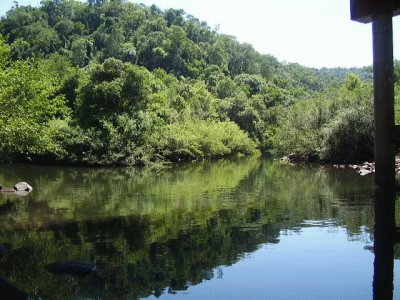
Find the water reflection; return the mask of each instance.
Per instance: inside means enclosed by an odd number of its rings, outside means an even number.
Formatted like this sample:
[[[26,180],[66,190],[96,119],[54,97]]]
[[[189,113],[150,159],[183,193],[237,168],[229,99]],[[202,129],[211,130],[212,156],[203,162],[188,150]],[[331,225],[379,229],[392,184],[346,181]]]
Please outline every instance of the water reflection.
[[[393,189],[382,187],[376,188],[375,197],[375,216],[374,239],[374,252],[375,256],[374,265],[373,290],[374,299],[387,300],[393,299],[393,280],[394,276],[393,272],[394,266],[394,255],[395,221],[395,211],[396,191]]]
[[[115,299],[134,299],[165,294],[174,295],[189,288],[224,276],[223,268],[237,264],[266,245],[277,245],[292,233],[302,234],[306,228],[328,228],[334,230],[345,230],[349,241],[356,240],[363,247],[369,245],[374,223],[373,190],[373,178],[360,177],[349,171],[307,166],[292,167],[269,160],[250,159],[230,160],[183,165],[160,173],[154,173],[131,169],[103,169],[18,166],[11,168],[0,166],[0,181],[5,184],[22,180],[32,183],[34,191],[25,197],[5,196],[0,198],[0,242],[9,246],[0,259],[0,270],[11,283],[33,296],[45,299],[74,299],[78,298]],[[47,272],[45,265],[66,260],[96,263],[98,274],[84,277],[60,276]],[[306,239],[302,243],[313,242]]]

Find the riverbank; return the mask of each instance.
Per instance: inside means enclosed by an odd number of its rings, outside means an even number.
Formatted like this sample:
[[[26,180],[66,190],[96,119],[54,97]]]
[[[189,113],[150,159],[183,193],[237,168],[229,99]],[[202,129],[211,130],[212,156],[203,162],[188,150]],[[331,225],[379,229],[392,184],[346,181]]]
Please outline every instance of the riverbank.
[[[359,175],[364,176],[369,175],[375,173],[375,162],[365,162],[361,164],[333,164],[333,167],[339,169],[345,169],[349,168],[355,170]],[[294,154],[290,154],[283,157],[279,161],[292,164],[305,163],[310,163],[319,162],[313,158],[315,157],[301,156]],[[397,174],[400,174],[400,155],[397,155],[395,161],[395,170]]]
[[[347,166],[353,169],[357,171],[356,172],[362,176],[368,175],[374,173],[375,173],[375,163],[373,162],[364,162],[363,164],[355,165],[349,165]],[[395,172],[398,174],[400,174],[400,156],[397,156],[395,160]]]

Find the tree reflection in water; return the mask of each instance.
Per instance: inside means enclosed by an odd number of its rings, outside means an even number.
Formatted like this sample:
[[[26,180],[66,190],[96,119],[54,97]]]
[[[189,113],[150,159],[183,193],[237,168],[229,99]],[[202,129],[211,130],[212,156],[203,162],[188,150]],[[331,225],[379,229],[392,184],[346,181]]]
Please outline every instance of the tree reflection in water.
[[[24,198],[0,197],[0,225],[3,229],[0,235],[0,241],[11,245],[0,261],[0,270],[9,281],[33,296],[48,299],[102,298],[132,299],[181,291],[199,283],[223,276],[220,267],[233,265],[249,253],[256,251],[261,244],[278,244],[281,231],[298,228],[306,220],[331,220],[346,227],[350,236],[358,236],[363,228],[372,233],[374,217],[373,209],[373,178],[360,177],[350,171],[310,166],[295,166],[283,165],[271,160],[251,158],[239,160],[226,160],[183,165],[156,174],[148,171],[117,168],[100,169],[21,166],[12,169],[0,166],[0,180],[6,184],[21,178],[33,184],[35,190]],[[95,263],[98,271],[95,275],[80,277],[56,275],[47,272],[45,266],[53,262],[75,260]]]

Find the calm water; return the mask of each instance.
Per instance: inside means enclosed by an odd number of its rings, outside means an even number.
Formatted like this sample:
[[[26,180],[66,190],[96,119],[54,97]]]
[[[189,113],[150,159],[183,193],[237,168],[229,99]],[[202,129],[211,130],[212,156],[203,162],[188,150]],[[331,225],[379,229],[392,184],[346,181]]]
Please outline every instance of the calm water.
[[[0,258],[0,273],[12,283],[33,297],[45,299],[327,299],[372,299],[372,285],[374,273],[374,198],[373,177],[361,177],[350,170],[338,170],[326,167],[291,166],[265,159],[250,158],[181,165],[158,173],[124,168],[85,168],[30,166],[0,166],[0,184],[12,187],[17,181],[27,181],[35,189],[25,197],[0,195],[0,242],[7,246],[7,251]],[[71,260],[96,263],[97,275],[83,276],[57,275],[48,272],[45,266],[51,263]],[[400,299],[400,251],[395,247],[394,277],[394,299]]]

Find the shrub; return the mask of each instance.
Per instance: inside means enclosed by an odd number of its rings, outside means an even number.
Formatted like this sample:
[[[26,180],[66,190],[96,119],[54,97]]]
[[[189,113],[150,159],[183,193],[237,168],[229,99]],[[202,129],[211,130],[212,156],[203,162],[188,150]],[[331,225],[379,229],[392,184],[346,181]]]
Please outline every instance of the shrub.
[[[287,108],[282,109],[278,114],[277,119],[277,126],[275,134],[273,138],[273,144],[276,154],[285,155],[293,152],[299,155],[306,156],[316,156],[319,152],[321,144],[321,129],[329,117],[329,111],[327,99],[322,98],[316,98],[311,100],[302,100]]]
[[[185,160],[194,160],[208,158],[214,158],[237,154],[248,154],[257,153],[255,142],[250,139],[246,133],[241,130],[234,122],[216,122],[218,121],[209,122],[201,120],[193,120],[193,119],[181,123],[177,123],[165,126],[163,130],[153,135],[152,140],[152,146],[155,150],[156,155],[168,160],[174,161]]]
[[[364,109],[353,108],[342,112],[323,129],[323,135],[321,156],[323,159],[335,162],[358,162],[373,159],[373,143],[374,139],[373,134],[373,119],[372,112]]]

